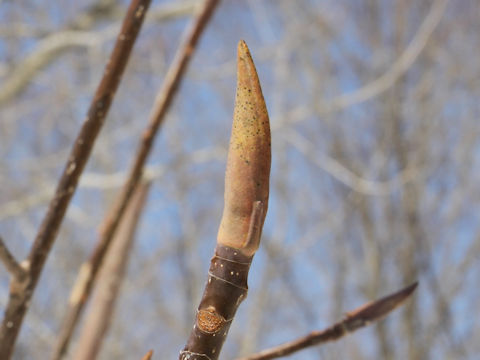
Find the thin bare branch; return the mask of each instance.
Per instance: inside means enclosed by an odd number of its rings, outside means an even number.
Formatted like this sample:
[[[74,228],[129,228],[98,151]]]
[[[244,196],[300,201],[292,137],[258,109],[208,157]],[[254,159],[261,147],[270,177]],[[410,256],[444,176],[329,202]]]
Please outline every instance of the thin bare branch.
[[[78,360],[91,360],[96,359],[100,350],[112,319],[116,301],[119,296],[120,286],[126,271],[126,269],[135,234],[142,210],[143,210],[150,185],[150,183],[143,183],[138,186],[127,208],[114,238],[111,246],[108,251],[103,265],[100,271],[97,284],[95,288],[95,294],[92,300],[92,305],[86,318],[84,324],[73,359]]]
[[[265,350],[253,355],[238,359],[236,360],[264,360],[277,358],[286,356],[309,347],[319,345],[331,341],[337,340],[350,333],[368,325],[381,319],[405,302],[417,287],[418,283],[415,283],[392,294],[375,301],[366,304],[346,314],[346,318],[323,331],[315,331],[301,338],[270,349]]]
[[[53,359],[60,359],[66,352],[72,334],[85,304],[89,297],[99,269],[121,218],[132,195],[141,178],[146,161],[154,142],[155,137],[162,123],[179,86],[199,39],[219,1],[215,0],[206,0],[195,19],[185,33],[185,40],[179,48],[173,61],[167,73],[163,84],[157,96],[151,112],[150,119],[139,144],[133,165],[130,170],[128,178],[121,192],[117,197],[112,209],[108,213],[101,226],[101,233],[96,246],[89,260],[89,269],[80,272],[72,293],[80,291],[79,296],[72,297],[77,300],[70,303],[64,319]]]
[[[0,331],[0,353],[4,359],[11,359],[15,342],[30,301],[48,255],[53,244],[71,199],[76,189],[81,174],[88,159],[98,134],[103,124],[117,89],[150,2],[150,0],[132,0],[124,21],[121,30],[102,78],[90,106],[87,116],[74,144],[53,198],[34,242],[28,258],[29,274],[29,282],[23,291],[10,297]]]
[[[17,261],[12,254],[8,249],[4,242],[2,237],[0,237],[0,259],[4,264],[7,269],[14,278],[19,282],[23,281],[27,274],[27,273]]]

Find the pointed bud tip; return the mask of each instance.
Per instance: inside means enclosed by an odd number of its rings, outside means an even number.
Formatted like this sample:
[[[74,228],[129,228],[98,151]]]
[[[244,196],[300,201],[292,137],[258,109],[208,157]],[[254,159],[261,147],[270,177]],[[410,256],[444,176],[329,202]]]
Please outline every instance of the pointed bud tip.
[[[237,91],[244,89],[249,88],[252,93],[262,97],[262,103],[263,101],[263,97],[259,80],[255,65],[249,49],[244,40],[240,40],[238,44],[237,53]]]
[[[151,360],[153,354],[153,350],[149,350],[144,356],[142,359],[143,360]]]
[[[406,296],[407,296],[414,292],[418,286],[420,282],[416,281],[404,289]]]
[[[251,59],[251,55],[248,47],[245,41],[244,40],[240,40],[238,44],[237,52],[239,57],[250,57]]]
[[[254,210],[254,203],[259,200],[263,205],[263,210],[260,219],[260,233],[268,206],[269,180],[271,157],[271,138],[268,114],[256,69],[249,50],[245,42],[241,40],[238,44],[237,84],[235,105],[225,181],[225,206],[217,240],[221,244],[241,249],[249,235],[249,230]]]
[[[418,285],[418,282],[414,282],[414,283],[398,291],[375,301],[370,302],[352,311],[347,313],[347,318],[360,318],[366,321],[375,321],[385,316],[396,308],[403,304],[410,296],[414,292]]]

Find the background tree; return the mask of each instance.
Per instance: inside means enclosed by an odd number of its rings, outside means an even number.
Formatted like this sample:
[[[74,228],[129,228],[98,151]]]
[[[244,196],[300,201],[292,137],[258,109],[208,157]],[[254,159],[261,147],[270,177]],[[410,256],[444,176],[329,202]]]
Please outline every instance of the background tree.
[[[292,355],[291,359],[382,358],[388,359],[471,358],[480,351],[474,314],[479,313],[480,295],[475,285],[479,253],[478,124],[479,71],[479,5],[474,1],[311,1],[226,1],[221,2],[197,49],[183,83],[159,135],[145,175],[153,182],[118,307],[100,358],[137,357],[149,348],[161,349],[163,357],[175,358],[185,342],[200,296],[223,205],[223,177],[234,96],[235,73],[234,46],[243,37],[254,54],[272,124],[272,176],[269,208],[260,249],[251,268],[250,294],[238,312],[222,355],[227,359],[245,355],[335,322],[344,312],[419,278],[422,285],[409,305],[380,324],[333,344]],[[57,4],[28,1],[0,3],[0,155],[0,233],[16,257],[25,259],[108,57],[127,5],[125,1],[76,2]],[[69,210],[28,312],[16,349],[14,359],[48,358],[52,350],[78,268],[91,252],[97,237],[95,231],[123,183],[138,138],[147,121],[150,107],[197,2],[154,2],[115,100]],[[5,307],[8,291],[8,274],[1,271],[0,306]]]

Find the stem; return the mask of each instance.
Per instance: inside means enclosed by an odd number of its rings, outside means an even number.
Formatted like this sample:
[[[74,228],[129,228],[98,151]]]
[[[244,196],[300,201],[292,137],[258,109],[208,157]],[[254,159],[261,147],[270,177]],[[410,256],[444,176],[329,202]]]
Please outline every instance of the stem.
[[[309,347],[319,345],[331,341],[337,340],[348,334],[379,320],[395,309],[406,301],[417,287],[418,283],[414,283],[406,288],[373,302],[368,303],[348,313],[345,319],[322,331],[315,331],[305,336],[273,348],[262,351],[256,354],[245,357],[237,360],[267,360],[286,356]]]
[[[17,261],[8,249],[5,244],[2,238],[0,236],[0,259],[4,264],[7,269],[15,280],[20,282],[24,280],[27,274],[25,270]]]
[[[71,294],[71,300],[62,324],[58,340],[52,360],[59,360],[65,355],[72,335],[85,304],[89,297],[105,254],[110,244],[129,201],[142,176],[144,166],[153,145],[155,137],[162,123],[179,86],[199,39],[219,1],[215,0],[206,0],[195,19],[185,33],[185,40],[179,48],[173,61],[167,73],[163,84],[157,96],[151,112],[149,123],[144,131],[138,147],[136,157],[130,170],[128,178],[114,204],[101,225],[101,233],[96,246],[89,260],[80,272]]]
[[[103,124],[117,89],[143,21],[150,0],[132,0],[121,29],[120,33],[101,80],[90,106],[87,116],[74,144],[53,198],[50,203],[47,213],[41,225],[28,258],[29,270],[29,282],[24,291],[14,296],[10,295],[2,324],[0,330],[0,353],[3,359],[8,359],[12,356],[14,345],[30,301],[48,255],[53,244],[71,199],[76,189],[81,174],[88,159],[98,134]]]
[[[83,328],[78,341],[77,350],[72,359],[79,360],[91,360],[96,359],[108,330],[113,314],[116,301],[119,297],[119,293],[122,281],[125,275],[126,269],[134,239],[135,232],[140,218],[141,212],[145,204],[146,198],[149,188],[150,183],[141,183],[137,189],[127,209],[107,255],[98,277],[98,282],[89,312],[85,319]]]

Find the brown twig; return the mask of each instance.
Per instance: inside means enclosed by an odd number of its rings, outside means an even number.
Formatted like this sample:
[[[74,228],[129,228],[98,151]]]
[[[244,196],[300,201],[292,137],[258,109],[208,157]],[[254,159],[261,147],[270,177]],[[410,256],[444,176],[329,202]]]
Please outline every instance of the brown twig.
[[[381,319],[393,310],[404,303],[417,287],[417,282],[397,292],[375,301],[366,304],[346,314],[346,318],[323,331],[315,331],[303,337],[276,347],[262,351],[256,354],[241,358],[236,360],[264,360],[277,358],[286,356],[309,347],[337,340],[346,335]]]
[[[149,122],[144,132],[136,154],[134,162],[129,172],[128,178],[114,204],[101,225],[100,237],[94,250],[89,260],[80,272],[73,289],[70,304],[63,322],[58,341],[52,360],[58,360],[65,354],[72,334],[85,303],[89,297],[99,268],[127,205],[141,177],[145,163],[153,145],[154,140],[159,128],[162,123],[182,79],[197,43],[219,0],[206,0],[192,24],[186,31],[185,40],[179,48],[166,76],[152,109]]]
[[[7,269],[10,273],[12,277],[16,279],[17,281],[22,282],[25,278],[27,274],[25,270],[17,261],[8,249],[5,244],[2,237],[0,237],[0,259],[4,264]]]
[[[106,256],[98,277],[98,282],[95,288],[95,293],[92,300],[92,305],[84,323],[82,331],[79,338],[76,352],[73,359],[78,360],[91,360],[96,359],[100,350],[111,320],[120,288],[126,269],[131,249],[133,244],[134,236],[149,189],[150,183],[143,183],[138,186],[136,191],[129,204]]]
[[[53,198],[34,242],[28,258],[29,280],[24,289],[17,293],[11,292],[0,332],[0,353],[3,359],[9,359],[13,352],[14,345],[30,300],[50,250],[53,244],[70,201],[76,189],[81,174],[88,159],[96,138],[103,124],[128,60],[150,2],[150,0],[132,0],[115,45],[82,127],[76,139]]]
[[[153,354],[153,350],[149,350],[143,357],[142,360],[151,360]]]
[[[271,140],[268,114],[255,67],[249,51],[244,41],[239,41],[238,50],[237,87],[233,124],[228,154],[227,167],[225,178],[225,201],[223,214],[217,237],[217,244],[211,263],[203,296],[197,311],[196,320],[186,345],[179,355],[180,360],[206,359],[217,360],[238,307],[248,292],[247,280],[250,265],[259,245],[263,225],[268,205],[271,156]]]

